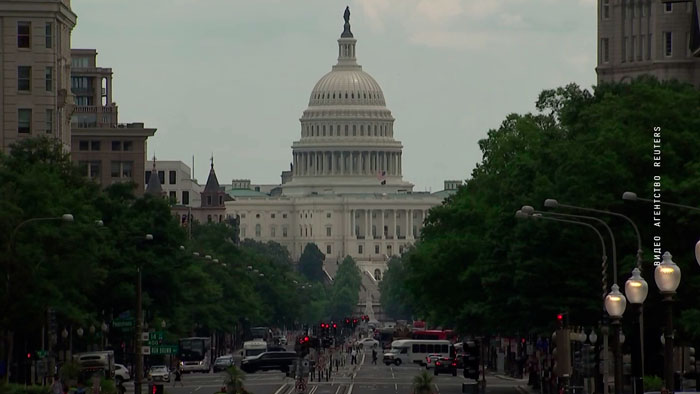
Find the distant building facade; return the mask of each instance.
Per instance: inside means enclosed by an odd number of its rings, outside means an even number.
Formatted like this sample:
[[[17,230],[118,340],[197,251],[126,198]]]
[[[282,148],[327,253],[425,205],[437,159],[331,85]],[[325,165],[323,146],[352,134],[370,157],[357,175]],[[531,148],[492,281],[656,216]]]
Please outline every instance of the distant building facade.
[[[71,61],[70,44],[71,32],[75,25],[77,18],[71,9],[69,0],[5,0],[0,3],[0,31],[2,35],[0,42],[0,79],[3,84],[0,90],[0,124],[2,128],[0,135],[0,150],[8,153],[10,145],[22,138],[46,135],[54,137],[63,144],[66,151],[70,149],[71,140],[70,117],[73,110],[73,99],[70,89],[70,73]]]
[[[201,207],[201,198],[200,194],[203,190],[203,186],[199,185],[195,179],[193,179],[191,168],[181,161],[173,161],[149,160],[146,164],[147,171],[144,178],[145,182],[149,181],[153,168],[156,168],[156,174],[158,175],[162,190],[171,202],[176,205],[181,205],[187,207]]]
[[[143,123],[119,123],[116,103],[112,101],[112,68],[98,67],[96,63],[97,51],[93,49],[72,49],[71,91],[75,97],[75,110],[71,118],[72,133],[71,154],[72,160],[82,168],[86,176],[106,187],[117,182],[134,182],[136,186],[135,194],[139,195],[143,194],[146,182],[143,177],[145,169],[147,146],[147,138],[153,136],[156,128],[146,128]]]
[[[700,89],[700,44],[698,34],[698,0],[671,3],[660,0],[598,0],[598,56],[596,70],[599,82],[619,82],[633,79],[641,75],[652,75],[661,81],[674,79],[691,84]]]

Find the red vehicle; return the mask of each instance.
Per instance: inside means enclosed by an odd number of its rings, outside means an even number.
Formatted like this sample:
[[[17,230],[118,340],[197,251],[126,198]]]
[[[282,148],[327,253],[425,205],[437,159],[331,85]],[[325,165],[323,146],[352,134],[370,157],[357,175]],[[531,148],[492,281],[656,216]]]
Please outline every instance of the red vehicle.
[[[454,343],[456,338],[456,334],[451,330],[421,330],[417,331],[412,331],[412,339],[439,340],[449,340]]]

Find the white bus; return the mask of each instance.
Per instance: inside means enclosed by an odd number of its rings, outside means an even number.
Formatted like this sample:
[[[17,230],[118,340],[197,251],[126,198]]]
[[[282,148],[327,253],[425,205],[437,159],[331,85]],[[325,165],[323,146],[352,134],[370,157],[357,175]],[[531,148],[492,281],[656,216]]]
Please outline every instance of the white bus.
[[[438,353],[452,358],[455,354],[454,345],[449,340],[424,340],[404,339],[398,340],[392,342],[390,351],[384,354],[383,362],[387,365],[392,364],[399,365],[403,363],[414,363],[424,365],[426,358],[429,354]]]
[[[180,360],[180,365],[183,372],[209,372],[211,364],[211,337],[190,337],[179,339],[178,356]]]

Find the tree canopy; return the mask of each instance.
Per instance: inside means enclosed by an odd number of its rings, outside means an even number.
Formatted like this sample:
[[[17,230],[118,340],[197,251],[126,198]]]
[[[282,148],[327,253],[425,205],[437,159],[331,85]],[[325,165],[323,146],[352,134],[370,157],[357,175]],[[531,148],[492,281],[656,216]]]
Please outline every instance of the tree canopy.
[[[573,84],[542,92],[537,101],[537,113],[511,114],[479,144],[483,157],[464,186],[441,205],[431,209],[419,242],[413,251],[402,258],[403,272],[393,263],[383,285],[383,300],[399,314],[403,309],[394,304],[405,290],[411,295],[407,299],[417,313],[435,323],[473,333],[506,333],[550,332],[557,313],[568,310],[571,324],[590,326],[600,319],[603,298],[600,243],[595,233],[588,228],[541,220],[516,220],[513,213],[527,203],[542,211],[545,198],[553,198],[562,203],[620,212],[632,218],[640,227],[644,252],[643,275],[649,283],[650,290],[644,320],[651,323],[661,311],[660,297],[653,281],[652,235],[662,236],[662,250],[670,250],[684,274],[678,293],[682,330],[698,332],[700,281],[693,255],[693,246],[697,239],[697,213],[664,207],[662,229],[653,226],[651,204],[624,202],[621,197],[624,191],[634,191],[641,197],[652,197],[654,175],[660,175],[663,201],[698,206],[696,192],[700,183],[700,161],[694,153],[700,150],[700,92],[689,85],[642,78],[631,83],[598,85],[590,92]],[[622,289],[635,264],[636,240],[632,227],[623,220],[601,216],[612,227],[617,241],[618,261],[618,283]],[[655,126],[661,134],[662,168],[653,167]],[[608,245],[607,289],[613,282],[611,249]],[[392,275],[402,276],[403,287],[393,284]]]

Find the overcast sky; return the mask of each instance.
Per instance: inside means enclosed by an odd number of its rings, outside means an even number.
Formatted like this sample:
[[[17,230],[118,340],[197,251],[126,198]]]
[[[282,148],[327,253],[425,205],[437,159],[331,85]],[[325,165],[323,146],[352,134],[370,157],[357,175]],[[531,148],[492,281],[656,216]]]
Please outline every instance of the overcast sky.
[[[114,100],[118,103],[120,122],[142,122],[159,130],[148,141],[148,157],[190,163],[195,155],[195,177],[204,184],[212,152],[219,181],[227,184],[234,178],[249,178],[254,183],[279,183],[281,171],[289,168],[292,141],[300,139],[300,118],[315,84],[337,62],[337,39],[342,31],[344,7],[350,5],[352,31],[357,41],[357,60],[380,84],[395,121],[395,138],[403,142],[403,179],[415,183],[415,190],[441,190],[445,179],[467,179],[481,155],[477,142],[492,128],[497,128],[507,114],[533,111],[538,92],[573,82],[589,89],[595,82],[596,42],[596,0],[106,0],[71,0],[79,21],[72,35],[72,48],[95,48],[98,52],[98,65],[114,69]]]

